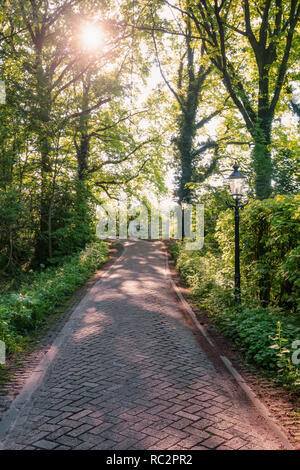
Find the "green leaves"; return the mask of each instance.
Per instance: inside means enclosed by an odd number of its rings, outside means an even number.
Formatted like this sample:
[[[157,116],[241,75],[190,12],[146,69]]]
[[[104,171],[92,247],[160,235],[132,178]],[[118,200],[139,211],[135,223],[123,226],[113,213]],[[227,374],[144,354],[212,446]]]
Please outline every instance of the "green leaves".
[[[275,337],[269,337],[276,342],[268,347],[273,350],[280,351],[276,354],[277,360],[277,365],[279,373],[284,376],[286,381],[290,386],[294,388],[298,388],[300,384],[300,372],[296,365],[292,363],[291,356],[291,348],[288,348],[286,343],[293,345],[293,342],[289,339],[283,337],[282,334],[285,334],[289,332],[289,327],[285,330],[283,326],[281,321],[277,321],[277,333]],[[297,330],[299,334],[299,327]]]
[[[300,276],[299,255],[299,195],[291,196],[280,195],[263,201],[251,201],[241,214],[240,230],[241,234],[241,266],[243,298],[250,305],[256,306],[263,291],[268,293],[269,305],[295,314],[298,310],[300,302],[298,284]],[[217,223],[216,235],[225,263],[233,274],[234,250],[233,213],[229,210],[221,215]]]
[[[12,353],[17,349],[22,338],[26,336],[30,330],[37,328],[45,321],[46,317],[55,312],[58,306],[63,304],[77,288],[87,281],[92,274],[106,261],[108,252],[107,245],[103,242],[90,243],[81,253],[73,255],[60,266],[56,268],[52,267],[28,277],[28,282],[23,284],[19,292],[8,293],[1,296],[0,303],[0,339],[4,341],[7,345],[8,353]]]
[[[192,290],[193,296],[198,305],[209,311],[220,329],[243,353],[246,359],[271,372],[276,379],[294,389],[299,386],[299,369],[291,362],[293,342],[300,338],[299,297],[300,266],[299,225],[299,196],[280,196],[262,201],[251,201],[241,213],[241,241],[242,307],[238,314],[233,308],[234,249],[234,223],[232,210],[223,210],[223,205],[210,208],[209,197],[207,201],[205,226],[209,228],[209,238],[205,238],[204,249],[194,252],[186,251],[181,243],[172,248],[180,273]],[[269,290],[269,300],[267,305],[262,308],[261,293]],[[215,213],[220,213],[217,222],[213,219]]]

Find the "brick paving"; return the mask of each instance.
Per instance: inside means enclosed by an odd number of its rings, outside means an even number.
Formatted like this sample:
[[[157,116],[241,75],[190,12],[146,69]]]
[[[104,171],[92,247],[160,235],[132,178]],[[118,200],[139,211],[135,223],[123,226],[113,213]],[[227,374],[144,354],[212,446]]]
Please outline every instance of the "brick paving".
[[[76,308],[67,325],[68,332],[55,358],[48,369],[42,382],[20,413],[16,422],[4,441],[4,449],[99,449],[120,450],[159,449],[163,450],[202,449],[278,449],[282,446],[264,422],[225,373],[220,372],[202,349],[190,329],[186,326],[180,307],[171,290],[168,278],[165,274],[165,258],[160,242],[127,241],[125,252],[111,268],[109,275],[97,282]]]

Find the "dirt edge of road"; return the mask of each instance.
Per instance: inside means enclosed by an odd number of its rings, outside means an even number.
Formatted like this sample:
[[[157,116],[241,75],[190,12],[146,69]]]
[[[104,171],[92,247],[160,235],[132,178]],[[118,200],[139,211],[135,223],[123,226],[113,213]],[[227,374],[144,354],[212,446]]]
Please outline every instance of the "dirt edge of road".
[[[226,356],[231,362],[233,366],[243,378],[248,385],[267,409],[274,422],[284,431],[293,447],[298,451],[300,448],[300,416],[299,405],[295,397],[291,397],[285,389],[275,385],[271,380],[263,376],[263,374],[252,365],[246,363],[241,353],[234,348],[233,344],[218,331],[208,313],[198,307],[192,300],[192,295],[190,290],[185,284],[180,275],[176,269],[174,261],[170,252],[170,245],[167,243],[163,243],[168,257],[168,263],[169,271],[173,281],[179,289],[183,297],[188,303],[195,314],[198,321],[205,329],[217,348],[218,355]],[[211,357],[211,352],[209,348],[205,348],[207,352]],[[206,341],[201,341],[203,348]]]

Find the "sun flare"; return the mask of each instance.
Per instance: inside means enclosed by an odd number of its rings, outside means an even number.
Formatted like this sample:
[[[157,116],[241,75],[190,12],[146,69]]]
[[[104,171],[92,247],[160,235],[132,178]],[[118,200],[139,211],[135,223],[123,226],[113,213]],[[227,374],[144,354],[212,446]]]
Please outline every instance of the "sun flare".
[[[82,43],[85,48],[91,51],[94,51],[99,48],[99,47],[103,41],[103,33],[99,27],[93,24],[87,24],[82,28],[81,35]]]

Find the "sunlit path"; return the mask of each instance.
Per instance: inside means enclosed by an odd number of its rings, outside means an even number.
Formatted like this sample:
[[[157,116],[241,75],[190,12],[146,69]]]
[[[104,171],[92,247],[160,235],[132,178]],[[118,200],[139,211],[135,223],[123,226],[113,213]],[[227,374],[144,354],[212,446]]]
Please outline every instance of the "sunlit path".
[[[255,411],[234,387],[225,373],[221,374],[204,353],[189,328],[185,326],[183,316],[171,289],[165,271],[165,257],[160,242],[127,241],[124,253],[115,263],[106,277],[98,281],[77,307],[64,330],[64,340],[40,387],[35,391],[32,398],[19,415],[16,425],[11,431],[5,443],[6,449],[250,449],[279,449],[280,444]]]

